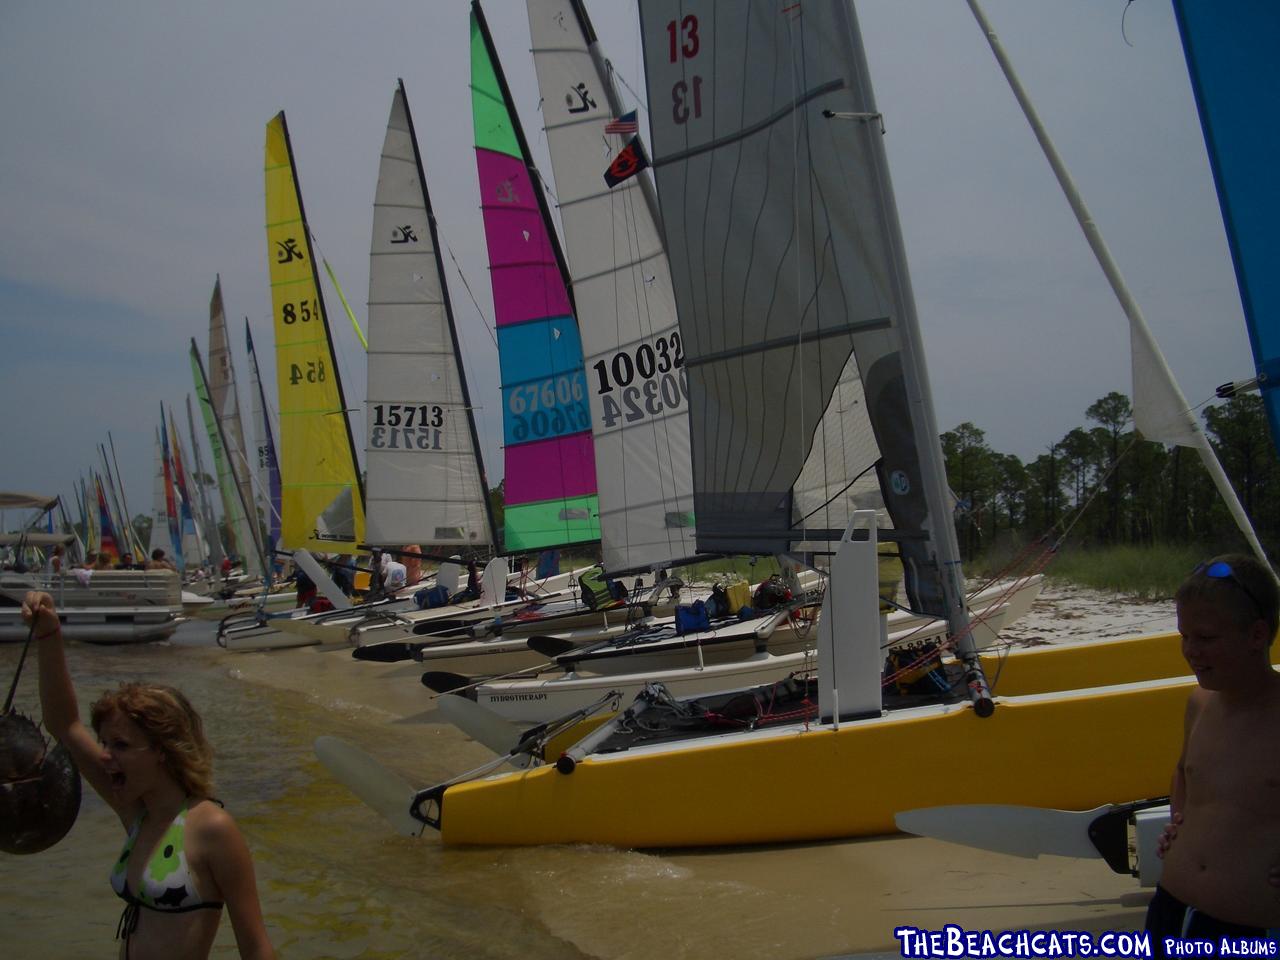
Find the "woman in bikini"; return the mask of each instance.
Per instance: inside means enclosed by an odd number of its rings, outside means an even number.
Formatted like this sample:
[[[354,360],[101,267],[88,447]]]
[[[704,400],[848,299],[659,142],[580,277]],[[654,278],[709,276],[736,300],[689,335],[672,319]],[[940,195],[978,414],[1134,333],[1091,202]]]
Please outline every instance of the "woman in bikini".
[[[172,687],[128,683],[98,700],[91,709],[92,731],[81,720],[64,653],[59,619],[50,595],[33,591],[24,598],[23,614],[39,641],[40,698],[46,727],[70,751],[82,775],[118,815],[128,836],[110,875],[111,886],[126,903],[117,931],[121,957],[137,960],[162,957],[201,960],[208,958],[225,904],[229,913],[241,957],[258,960],[275,956],[263,922],[250,850],[232,817],[212,797],[212,750],[204,736],[201,720],[184,695]]]

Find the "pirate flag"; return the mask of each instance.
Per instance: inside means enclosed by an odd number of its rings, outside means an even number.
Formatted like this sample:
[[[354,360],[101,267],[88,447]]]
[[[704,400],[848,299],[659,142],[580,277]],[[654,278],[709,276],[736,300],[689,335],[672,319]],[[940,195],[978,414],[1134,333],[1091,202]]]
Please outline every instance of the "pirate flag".
[[[628,179],[649,165],[649,161],[645,155],[638,136],[634,136],[614,159],[604,174],[604,179],[607,185],[611,188]]]

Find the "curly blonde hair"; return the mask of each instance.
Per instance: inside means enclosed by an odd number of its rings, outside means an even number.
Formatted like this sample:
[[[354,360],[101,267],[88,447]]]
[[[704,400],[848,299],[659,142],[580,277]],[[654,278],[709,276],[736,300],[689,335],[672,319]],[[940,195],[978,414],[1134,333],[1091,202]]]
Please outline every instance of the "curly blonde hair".
[[[112,714],[118,712],[141,728],[153,745],[161,751],[165,766],[190,797],[211,798],[213,790],[213,749],[204,735],[202,719],[182,692],[173,687],[135,682],[122,684],[118,689],[104,693],[91,707],[91,720],[94,731]]]

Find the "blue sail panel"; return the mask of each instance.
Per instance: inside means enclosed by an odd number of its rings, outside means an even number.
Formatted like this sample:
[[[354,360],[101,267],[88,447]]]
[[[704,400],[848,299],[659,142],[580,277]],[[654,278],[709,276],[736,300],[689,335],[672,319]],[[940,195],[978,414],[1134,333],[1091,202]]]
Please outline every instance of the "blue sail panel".
[[[1280,153],[1280,126],[1275,123],[1275,96],[1280,87],[1280,58],[1276,54],[1280,33],[1280,5],[1273,0],[1173,0],[1176,14],[1214,177],[1273,440],[1280,451],[1280,272],[1274,268],[1280,260],[1280,187],[1274,160]]]

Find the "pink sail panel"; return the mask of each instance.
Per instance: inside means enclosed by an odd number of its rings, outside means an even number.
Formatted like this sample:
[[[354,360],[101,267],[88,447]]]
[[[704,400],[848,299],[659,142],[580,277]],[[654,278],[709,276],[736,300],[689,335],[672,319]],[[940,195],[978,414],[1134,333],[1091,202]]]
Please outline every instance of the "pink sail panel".
[[[520,477],[520,482],[515,490],[508,482],[507,505],[592,495],[596,490],[596,471],[591,434],[586,432],[538,442],[507,446],[505,464],[507,477]]]
[[[546,317],[571,315],[572,311],[550,239],[547,234],[527,170],[521,160],[478,147],[476,152],[493,291],[495,322],[498,327]]]

